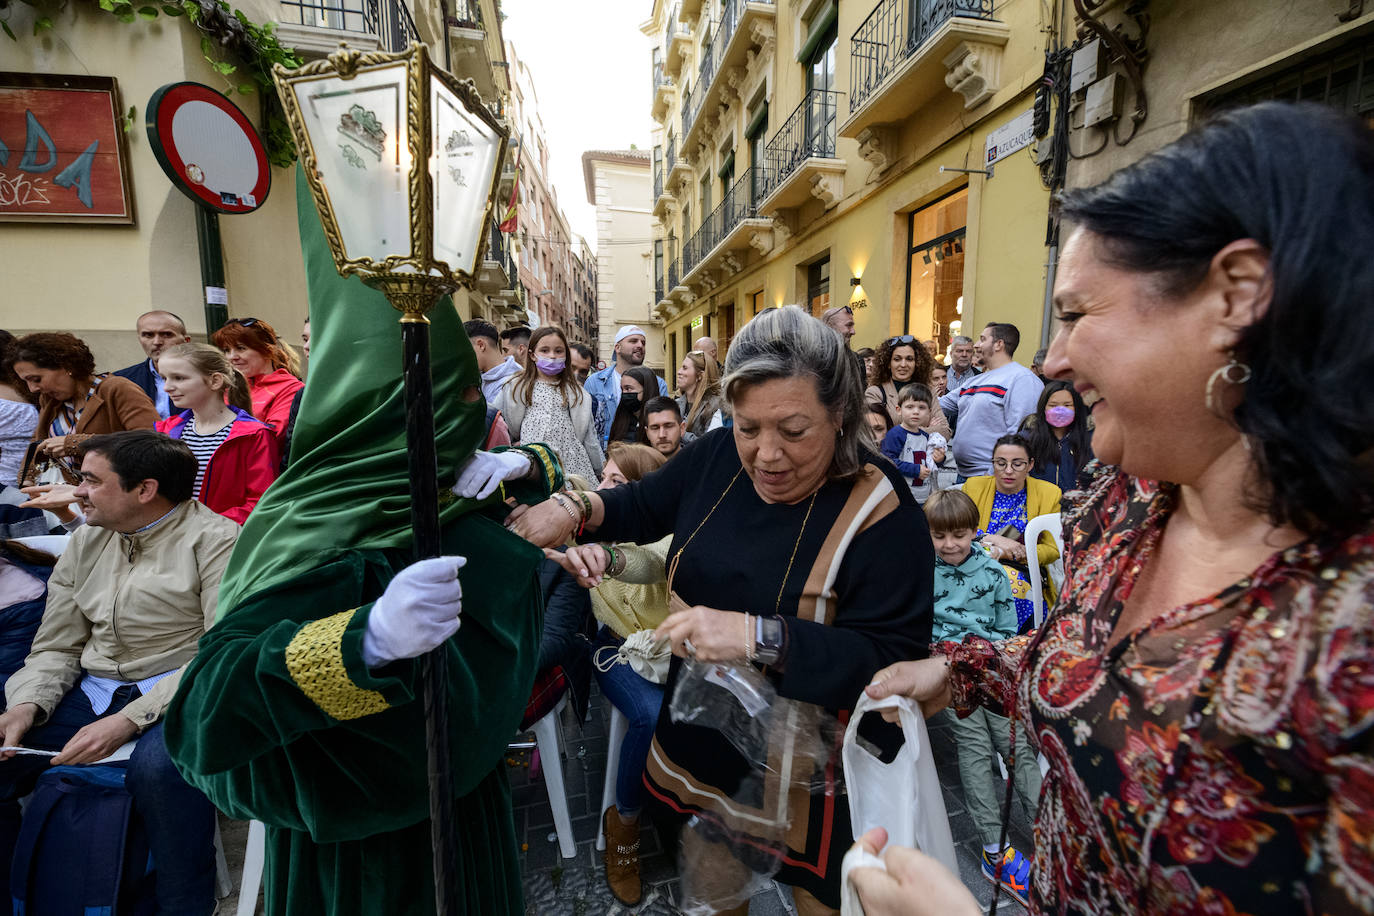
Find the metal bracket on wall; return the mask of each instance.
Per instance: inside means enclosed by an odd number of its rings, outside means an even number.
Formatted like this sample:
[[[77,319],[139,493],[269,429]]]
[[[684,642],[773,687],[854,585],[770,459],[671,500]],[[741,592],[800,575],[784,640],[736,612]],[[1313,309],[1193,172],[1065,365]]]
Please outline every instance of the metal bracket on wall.
[[[943,166],[939,166],[939,173],[950,172],[969,174],[983,174],[990,180],[994,174],[994,169],[992,165],[985,169],[972,169]]]

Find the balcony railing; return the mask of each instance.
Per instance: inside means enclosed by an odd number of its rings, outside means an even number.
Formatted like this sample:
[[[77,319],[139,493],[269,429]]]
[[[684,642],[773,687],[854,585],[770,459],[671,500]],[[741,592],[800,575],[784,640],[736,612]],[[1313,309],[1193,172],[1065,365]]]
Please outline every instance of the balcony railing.
[[[656,201],[663,196],[664,188],[664,177],[663,166],[661,162],[655,162],[653,170],[653,201]]]
[[[834,158],[836,149],[836,124],[840,93],[813,89],[807,93],[798,107],[788,118],[766,146],[765,155],[768,171],[765,182],[768,193],[777,188],[808,158]]]
[[[448,16],[447,25],[458,28],[483,29],[483,18],[478,0],[452,0],[453,6],[452,13]]]
[[[652,81],[653,85],[653,93],[656,94],[660,88],[672,85],[672,79],[665,74],[662,62],[653,63]]]
[[[676,163],[676,138],[670,137],[666,147],[665,158],[665,174],[671,174]]]
[[[674,261],[669,264],[668,271],[667,289],[671,290],[675,288],[679,285],[680,277],[680,271],[681,261]]]
[[[700,111],[714,79],[718,76],[725,59],[726,52],[740,24],[742,10],[746,2],[773,4],[773,0],[724,0],[718,22],[709,48],[704,48],[696,84],[690,98],[684,102],[682,132],[686,136]]]
[[[683,260],[683,272],[689,274],[744,220],[758,217],[757,205],[760,198],[760,170],[751,168],[745,170],[725,193],[720,204],[712,212],[684,247]]]
[[[851,38],[850,114],[859,110],[885,79],[919,48],[940,26],[955,16],[991,20],[993,16],[993,0],[882,0]]]
[[[664,275],[660,272],[655,279],[655,302],[662,302],[665,298]]]

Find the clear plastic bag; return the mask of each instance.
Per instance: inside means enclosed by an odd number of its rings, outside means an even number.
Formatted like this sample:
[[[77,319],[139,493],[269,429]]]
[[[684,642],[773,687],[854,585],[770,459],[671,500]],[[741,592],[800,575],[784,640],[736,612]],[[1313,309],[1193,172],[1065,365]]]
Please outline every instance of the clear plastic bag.
[[[681,910],[691,916],[702,916],[738,907],[767,885],[781,866],[793,817],[792,797],[797,793],[840,792],[838,766],[829,766],[842,741],[838,720],[816,705],[779,697],[773,684],[752,665],[730,666],[688,660],[680,669],[668,707],[673,721],[717,730],[739,753],[751,768],[730,796],[700,810],[682,831],[679,862],[683,893]]]
[[[777,772],[777,753],[770,763],[770,750],[786,745],[793,765],[787,778],[797,785],[799,780],[808,786],[814,781],[813,772],[824,768],[838,744],[841,730],[836,719],[817,706],[779,696],[772,682],[750,664],[734,665],[687,660],[682,666],[669,703],[672,721],[710,728],[720,732],[756,770]]]
[[[739,666],[688,660],[682,666],[670,700],[670,713],[674,722],[716,729],[747,759],[755,765],[765,765],[769,732],[774,721],[777,702],[777,691],[765,676],[748,664]]]

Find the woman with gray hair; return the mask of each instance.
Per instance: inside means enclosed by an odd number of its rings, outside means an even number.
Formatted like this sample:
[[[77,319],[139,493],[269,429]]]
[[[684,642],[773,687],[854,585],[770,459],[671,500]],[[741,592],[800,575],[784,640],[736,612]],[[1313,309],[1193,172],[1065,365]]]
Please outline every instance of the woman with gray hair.
[[[762,312],[740,331],[729,349],[723,389],[734,415],[734,428],[716,430],[692,443],[662,468],[640,481],[593,493],[558,494],[510,521],[517,534],[549,547],[577,533],[595,532],[596,540],[650,543],[672,535],[667,561],[672,612],[657,630],[675,655],[665,691],[672,696],[684,658],[756,666],[784,698],[834,712],[850,710],[876,671],[908,652],[924,657],[931,637],[933,554],[923,515],[896,470],[867,446],[858,371],[838,335],[795,305]],[[716,729],[674,722],[664,704],[644,776],[649,794],[675,816],[711,822],[725,808],[738,815],[744,802],[734,796],[751,766]],[[833,767],[787,797],[793,821],[777,880],[792,885],[799,913],[832,913],[840,902],[839,864],[852,839],[846,804],[836,799]],[[582,552],[584,580],[615,573],[610,555]]]

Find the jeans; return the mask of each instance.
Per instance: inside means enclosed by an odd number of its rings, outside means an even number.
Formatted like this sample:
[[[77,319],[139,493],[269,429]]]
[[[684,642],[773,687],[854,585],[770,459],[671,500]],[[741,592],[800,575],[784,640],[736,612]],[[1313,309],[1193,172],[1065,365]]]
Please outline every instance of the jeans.
[[[1015,789],[1029,818],[1033,821],[1036,815],[1041,786],[1041,772],[1036,758],[1018,722],[1014,768],[1010,762],[1010,722],[1007,718],[977,707],[969,717],[959,719],[950,709],[943,712],[951,723],[966,806],[984,845],[995,845],[999,840],[1002,823],[1001,810],[1006,786],[997,771],[994,752],[1002,757],[1015,781]]]
[[[165,747],[161,722],[142,734],[127,764],[126,781],[135,809],[146,826],[156,875],[155,890],[159,913],[165,916],[208,916],[215,907],[216,860],[214,847],[215,809],[201,792],[189,785],[171,763]],[[21,755],[0,762],[0,895],[0,900],[10,900],[10,867],[20,826],[20,799],[32,791],[40,774],[50,766],[50,758]],[[28,731],[22,742],[28,747],[59,751],[80,728],[99,719],[81,688],[73,687],[43,724]],[[136,686],[120,687],[105,715],[115,714],[140,695]]]
[[[606,672],[596,668],[595,673],[601,691],[626,718],[628,725],[626,735],[621,746],[616,785],[616,806],[619,813],[626,816],[637,814],[643,802],[643,772],[664,697],[664,688],[641,677],[628,664],[616,663]],[[622,641],[604,625],[598,633],[594,651],[606,646],[618,647]]]

